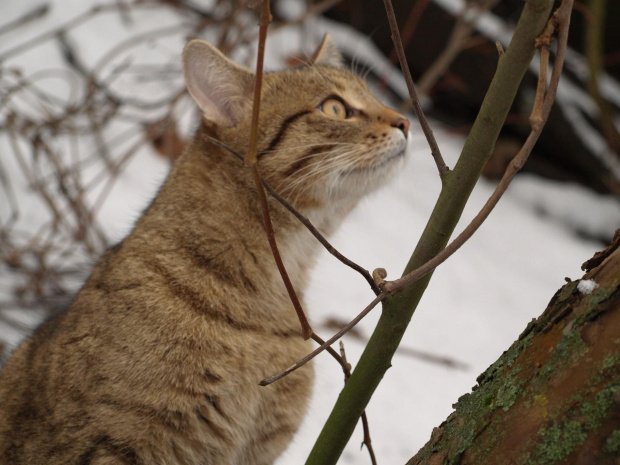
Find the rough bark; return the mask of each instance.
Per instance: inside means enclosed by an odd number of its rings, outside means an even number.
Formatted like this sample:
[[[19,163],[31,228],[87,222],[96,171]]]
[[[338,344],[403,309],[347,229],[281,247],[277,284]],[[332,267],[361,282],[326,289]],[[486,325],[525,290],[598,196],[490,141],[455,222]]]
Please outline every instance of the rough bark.
[[[461,397],[454,406],[455,410],[439,427],[435,428],[428,443],[406,465],[439,464],[514,464],[518,465],[585,464],[620,464],[620,229],[609,248],[584,264],[587,273],[582,279],[595,281],[598,285],[589,295],[578,288],[580,280],[569,282],[557,292],[542,315],[531,322],[513,345],[479,377],[472,392]]]

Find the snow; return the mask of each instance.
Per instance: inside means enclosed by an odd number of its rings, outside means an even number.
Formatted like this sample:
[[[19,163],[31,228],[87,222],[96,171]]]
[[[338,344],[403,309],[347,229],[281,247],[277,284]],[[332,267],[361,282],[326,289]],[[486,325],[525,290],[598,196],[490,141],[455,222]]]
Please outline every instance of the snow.
[[[600,243],[585,239],[574,230],[588,233],[587,237],[609,237],[620,224],[620,205],[617,200],[599,196],[575,185],[554,183],[531,176],[519,176],[489,218],[468,243],[436,271],[389,370],[367,408],[372,439],[380,464],[405,463],[430,437],[431,431],[451,413],[453,403],[476,383],[475,379],[515,340],[531,319],[539,315],[567,276],[577,280],[582,274],[578,266],[602,247]],[[367,269],[386,268],[389,279],[400,276],[439,194],[441,184],[422,132],[412,124],[411,151],[407,164],[390,185],[363,201],[332,239],[334,246]],[[324,339],[335,331],[324,326],[328,319],[350,320],[375,297],[361,278],[325,252],[320,256],[304,298],[313,326]],[[165,177],[169,165],[145,147],[127,165],[97,217],[113,242],[124,236]],[[103,22],[86,22],[70,37],[80,43],[85,62],[94,66],[111,48],[136,33],[153,30],[153,25],[174,27],[184,21],[170,9],[144,8],[127,23],[111,12]],[[303,464],[344,383],[339,366],[326,354],[315,359],[316,381],[308,414],[289,448],[277,463],[281,465]],[[321,21],[312,37],[317,43],[324,31],[329,30],[337,43],[364,64],[385,73],[401,92],[406,89],[399,73],[386,62],[366,37],[332,22]],[[0,54],[53,26],[67,21],[96,4],[79,0],[54,0],[49,16],[3,37]],[[1,136],[0,147],[5,168],[16,175],[11,181],[27,214],[20,218],[20,231],[33,231],[44,221],[42,208],[28,191],[27,183],[18,173],[8,142]],[[58,49],[46,43],[8,61],[8,65],[21,68],[26,75],[60,65]],[[271,35],[265,65],[272,69],[280,67],[284,57],[303,46],[299,32],[283,29]],[[180,55],[184,34],[173,34],[160,40],[146,56],[136,53],[129,57],[169,63],[180,72]],[[464,140],[436,122],[431,123],[447,164],[454,166]],[[481,180],[476,187],[457,229],[461,230],[478,211],[494,189],[493,183]],[[339,464],[370,464],[367,452],[359,448],[363,434],[358,426]],[[407,355],[406,347],[463,363],[466,369],[454,369]],[[41,3],[36,1],[4,0],[3,23]],[[348,359],[354,366],[365,346],[359,339],[347,335],[344,340]],[[13,311],[3,313],[31,329],[40,315]],[[378,307],[357,327],[363,336],[369,337],[380,314]],[[50,92],[63,93],[68,98],[80,89],[64,89],[51,79],[41,80],[40,86]],[[166,88],[143,87],[139,98],[156,98],[173,90]],[[1,325],[0,338],[14,346],[22,336]],[[0,196],[0,213],[3,223],[9,210],[4,198]],[[118,92],[132,92],[131,83],[118,81]],[[592,291],[591,281],[580,281],[580,292]],[[2,293],[12,276],[1,276]],[[105,136],[113,139],[122,131],[120,127]],[[215,37],[218,31],[208,31],[209,37]]]
[[[580,280],[577,286],[577,290],[583,294],[587,295],[592,293],[598,286],[598,284],[593,280],[587,279],[589,280]]]

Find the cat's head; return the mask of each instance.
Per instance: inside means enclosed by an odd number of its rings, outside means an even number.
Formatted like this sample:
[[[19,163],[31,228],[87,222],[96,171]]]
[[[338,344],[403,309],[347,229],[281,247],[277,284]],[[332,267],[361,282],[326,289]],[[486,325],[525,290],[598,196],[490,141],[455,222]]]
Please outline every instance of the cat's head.
[[[405,117],[381,104],[371,93],[364,81],[341,66],[342,58],[327,36],[307,65],[296,68],[264,74],[261,97],[258,144],[258,160],[262,175],[276,190],[299,206],[355,200],[382,184],[401,166],[406,151],[409,122]],[[188,89],[201,110],[203,117],[211,126],[215,125],[218,139],[245,156],[249,138],[255,76],[253,72],[231,61],[210,44],[194,39],[185,48],[183,55],[183,69]]]

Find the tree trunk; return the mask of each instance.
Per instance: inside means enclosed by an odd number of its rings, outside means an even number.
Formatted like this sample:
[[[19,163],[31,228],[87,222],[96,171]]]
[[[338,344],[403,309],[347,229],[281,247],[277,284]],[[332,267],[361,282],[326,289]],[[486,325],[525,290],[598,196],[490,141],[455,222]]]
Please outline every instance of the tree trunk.
[[[611,246],[582,265],[587,272],[582,280],[569,282],[557,292],[542,315],[531,322],[513,345],[478,378],[472,393],[463,395],[454,406],[456,410],[439,427],[435,428],[428,443],[406,465],[437,464],[504,464],[527,465],[578,464],[620,464],[620,229]],[[586,280],[591,280],[598,285],[589,294]]]

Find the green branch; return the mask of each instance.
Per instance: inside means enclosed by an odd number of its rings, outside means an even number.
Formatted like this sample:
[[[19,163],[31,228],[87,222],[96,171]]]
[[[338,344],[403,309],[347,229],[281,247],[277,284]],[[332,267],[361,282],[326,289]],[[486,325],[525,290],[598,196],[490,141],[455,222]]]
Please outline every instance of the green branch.
[[[534,54],[536,37],[541,33],[549,16],[553,0],[527,0],[508,50],[500,57],[497,70],[454,170],[444,176],[442,191],[420,240],[403,274],[417,268],[433,257],[445,247],[461,215],[468,198],[483,168],[491,153],[522,79]],[[349,439],[361,415],[388,368],[410,320],[431,278],[431,273],[384,302],[383,312],[375,330],[355,370],[342,391],[305,465],[328,465],[336,463]]]

